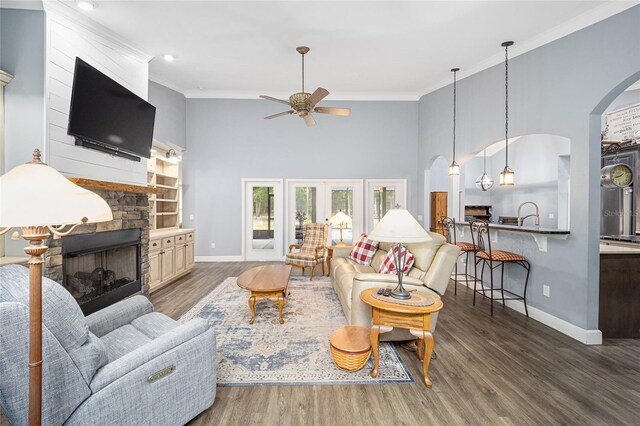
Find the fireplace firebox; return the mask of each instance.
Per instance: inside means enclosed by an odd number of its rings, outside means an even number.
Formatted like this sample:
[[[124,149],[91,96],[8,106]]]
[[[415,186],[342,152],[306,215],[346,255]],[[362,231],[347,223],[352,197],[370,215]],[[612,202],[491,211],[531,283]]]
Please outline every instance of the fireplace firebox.
[[[141,229],[137,228],[89,234],[82,234],[69,236],[62,239],[62,261],[63,285],[75,298],[84,314],[88,315],[138,292],[142,289],[140,260],[141,256]]]

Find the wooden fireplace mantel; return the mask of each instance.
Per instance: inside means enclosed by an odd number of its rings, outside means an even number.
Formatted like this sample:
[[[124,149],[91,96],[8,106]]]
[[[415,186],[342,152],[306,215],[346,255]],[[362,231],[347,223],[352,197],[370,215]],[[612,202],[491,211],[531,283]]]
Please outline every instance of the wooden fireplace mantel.
[[[119,183],[113,182],[95,180],[77,177],[73,177],[68,180],[82,187],[89,189],[111,191],[116,191],[134,193],[141,193],[156,194],[165,192],[165,188],[157,188],[153,187]]]

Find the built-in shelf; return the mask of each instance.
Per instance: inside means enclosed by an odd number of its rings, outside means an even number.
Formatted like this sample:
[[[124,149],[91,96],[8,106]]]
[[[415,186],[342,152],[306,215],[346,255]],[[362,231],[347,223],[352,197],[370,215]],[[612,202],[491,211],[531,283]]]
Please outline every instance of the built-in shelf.
[[[175,229],[180,226],[179,219],[179,210],[181,179],[181,170],[180,163],[171,162],[166,159],[166,153],[170,148],[165,144],[159,141],[154,140],[154,147],[156,151],[148,162],[148,183],[149,187],[156,188],[158,192],[163,191],[156,196],[149,198],[150,208],[150,213],[149,217],[152,230],[166,230]],[[178,156],[182,153],[178,151]]]

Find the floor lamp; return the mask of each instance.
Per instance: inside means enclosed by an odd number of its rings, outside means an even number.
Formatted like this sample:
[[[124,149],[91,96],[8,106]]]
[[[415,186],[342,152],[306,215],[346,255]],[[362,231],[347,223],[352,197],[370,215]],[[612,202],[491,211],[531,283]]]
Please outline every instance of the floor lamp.
[[[352,223],[352,219],[342,211],[340,211],[330,218],[329,221],[332,226],[338,226],[340,230],[340,241],[335,246],[348,246],[343,240],[343,227],[348,224]]]
[[[410,299],[410,293],[405,290],[402,283],[403,277],[403,270],[405,265],[406,251],[404,256],[400,256],[405,243],[419,243],[429,241],[432,239],[426,231],[406,209],[395,208],[388,211],[382,219],[367,237],[374,241],[395,243],[393,247],[393,251],[398,281],[398,286],[391,292],[391,296],[397,299]]]
[[[22,236],[29,244],[24,250],[29,257],[29,313],[30,317],[29,346],[29,426],[41,425],[42,403],[42,272],[43,256],[49,248],[43,243],[52,233],[57,236],[69,235],[79,224],[108,221],[113,219],[110,207],[100,196],[71,182],[54,169],[41,161],[40,151],[36,149],[31,162],[18,166],[0,177],[0,236],[6,233],[13,228],[21,228]],[[12,238],[18,239],[17,231]]]

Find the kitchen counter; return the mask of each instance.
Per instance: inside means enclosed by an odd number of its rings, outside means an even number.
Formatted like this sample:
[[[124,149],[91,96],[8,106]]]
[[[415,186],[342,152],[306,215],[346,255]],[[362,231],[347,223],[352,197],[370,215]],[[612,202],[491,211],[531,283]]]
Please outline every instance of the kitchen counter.
[[[629,244],[640,244],[640,236],[636,235],[611,235],[607,236],[600,236],[601,241],[607,244],[610,242],[617,242]]]
[[[545,252],[547,251],[548,241],[549,239],[556,240],[566,240],[571,232],[568,230],[548,228],[534,227],[525,226],[521,227],[514,225],[506,225],[493,223],[489,223],[489,228],[501,232],[512,232],[531,236],[537,244],[540,251]],[[469,230],[469,222],[456,222],[456,225],[462,226],[463,233]]]
[[[530,233],[542,234],[555,235],[569,235],[571,231],[562,229],[546,228],[526,226],[519,227],[515,225],[508,225],[493,223],[489,223],[489,227],[493,229],[503,230],[508,231]],[[457,225],[464,225],[468,226],[470,222],[456,222]]]

